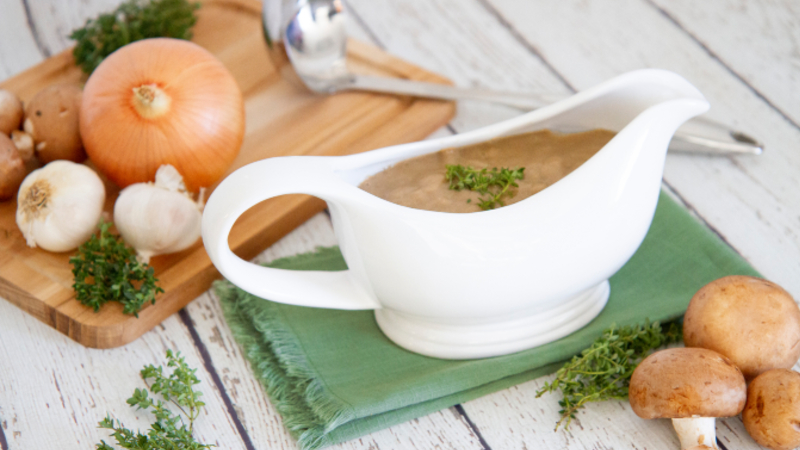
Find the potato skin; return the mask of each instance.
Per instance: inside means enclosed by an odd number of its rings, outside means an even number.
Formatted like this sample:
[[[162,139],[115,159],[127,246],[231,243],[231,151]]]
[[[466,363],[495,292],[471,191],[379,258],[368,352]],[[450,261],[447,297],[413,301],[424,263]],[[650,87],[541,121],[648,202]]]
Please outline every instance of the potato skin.
[[[745,427],[752,438],[759,444],[774,450],[788,450],[800,446],[800,431],[797,426],[800,422],[800,373],[785,369],[775,369],[764,372],[754,379],[748,388],[748,396],[746,405],[742,413],[742,417]]]
[[[776,284],[759,278],[744,276],[728,276],[714,281],[701,288],[693,297],[685,314],[683,329],[685,346],[711,349],[729,358],[741,369],[746,379],[750,380],[767,370],[774,368],[790,368],[800,359],[800,310],[790,294]]]
[[[82,90],[76,85],[67,84],[50,86],[37,93],[27,106],[24,128],[34,139],[37,158],[44,164],[61,159],[77,162],[82,162],[87,157],[82,144],[79,127],[79,112],[82,96]]]

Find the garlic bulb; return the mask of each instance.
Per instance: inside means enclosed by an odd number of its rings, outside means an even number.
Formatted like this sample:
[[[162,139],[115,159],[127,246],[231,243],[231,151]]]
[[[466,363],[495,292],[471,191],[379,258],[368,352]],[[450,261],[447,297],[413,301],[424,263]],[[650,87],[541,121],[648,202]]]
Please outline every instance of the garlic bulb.
[[[83,165],[63,160],[56,160],[30,173],[21,184],[18,194],[18,205],[16,215],[17,224],[30,247],[38,246],[48,251],[61,252],[75,249],[89,238],[99,222],[105,200],[105,189],[103,183],[94,171]]]
[[[122,190],[116,202],[114,210],[114,223],[125,241],[136,249],[140,259],[146,263],[154,255],[176,252],[186,249],[197,241],[201,232],[202,190],[198,202],[194,201],[186,190],[182,177],[172,165],[161,165],[156,173],[155,183],[139,183],[131,185]]]

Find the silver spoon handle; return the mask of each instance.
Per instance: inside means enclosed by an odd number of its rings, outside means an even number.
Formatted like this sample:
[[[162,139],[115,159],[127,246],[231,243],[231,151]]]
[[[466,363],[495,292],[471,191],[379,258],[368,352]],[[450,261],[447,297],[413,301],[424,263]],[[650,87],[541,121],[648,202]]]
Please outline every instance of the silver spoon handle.
[[[367,91],[406,95],[417,97],[431,98],[447,100],[477,100],[501,104],[525,110],[531,110],[539,108],[553,102],[541,97],[529,94],[525,94],[469,88],[456,87],[447,85],[396,78],[361,75],[352,75],[347,88]]]
[[[351,89],[447,100],[477,100],[497,103],[525,110],[536,109],[564,98],[563,96],[530,94],[526,93],[491,91],[481,89],[463,88],[433,83],[422,82],[396,78],[361,75],[350,75],[345,82],[338,85],[336,90]],[[748,154],[757,155],[763,153],[763,145],[753,138],[742,132],[731,129],[725,125],[700,117],[688,122],[678,130],[670,144],[670,150],[680,152],[719,154]]]

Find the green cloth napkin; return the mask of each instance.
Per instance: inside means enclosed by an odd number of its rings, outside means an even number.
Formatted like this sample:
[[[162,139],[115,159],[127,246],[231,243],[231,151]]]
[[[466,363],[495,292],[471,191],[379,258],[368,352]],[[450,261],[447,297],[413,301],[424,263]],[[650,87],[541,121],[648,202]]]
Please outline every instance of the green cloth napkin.
[[[215,289],[233,333],[291,433],[303,449],[314,449],[351,439],[554,372],[568,359],[590,345],[608,326],[640,324],[646,320],[666,322],[682,316],[692,295],[705,284],[722,276],[734,274],[759,275],[740,256],[662,192],[652,225],[642,245],[629,262],[610,279],[611,293],[607,306],[589,325],[567,337],[540,347],[501,357],[461,361],[442,360],[414,354],[395,345],[380,332],[371,311],[344,311],[288,306],[257,298],[223,281],[217,282]],[[269,266],[297,270],[343,270],[347,267],[336,247],[274,261]]]

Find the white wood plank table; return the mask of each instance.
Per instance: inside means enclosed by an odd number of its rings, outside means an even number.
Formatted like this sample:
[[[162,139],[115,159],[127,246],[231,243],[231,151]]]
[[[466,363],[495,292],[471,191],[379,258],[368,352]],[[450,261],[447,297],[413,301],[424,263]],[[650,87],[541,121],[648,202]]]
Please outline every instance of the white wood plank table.
[[[800,3],[789,0],[757,1],[628,0],[535,2],[508,0],[348,0],[350,33],[412,62],[449,77],[458,85],[567,94],[633,69],[655,66],[677,71],[698,87],[712,103],[711,116],[753,134],[766,143],[766,153],[758,157],[713,157],[669,154],[664,177],[665,186],[706,224],[766,276],[800,299]],[[0,449],[88,449],[109,435],[95,426],[108,411],[130,425],[145,428],[150,416],[136,413],[124,403],[134,388],[142,386],[137,373],[143,365],[162,362],[166,348],[182,351],[200,376],[207,407],[196,428],[199,439],[226,449],[292,449],[296,447],[247,365],[221,316],[217,301],[207,293],[139,339],[123,348],[107,350],[86,349],[0,299]],[[556,395],[535,400],[535,392],[548,376],[339,445],[342,449],[385,449],[679,448],[668,421],[638,420],[625,401],[590,405],[569,432],[553,431],[558,408]],[[0,79],[7,78],[70,46],[69,32],[98,13],[112,9],[120,0],[0,0]],[[336,243],[326,214],[319,214],[261,255],[262,261]],[[476,102],[461,102],[455,119],[436,135],[462,132],[519,114],[513,109]],[[729,449],[758,447],[747,435],[738,417],[718,422],[720,444]]]

